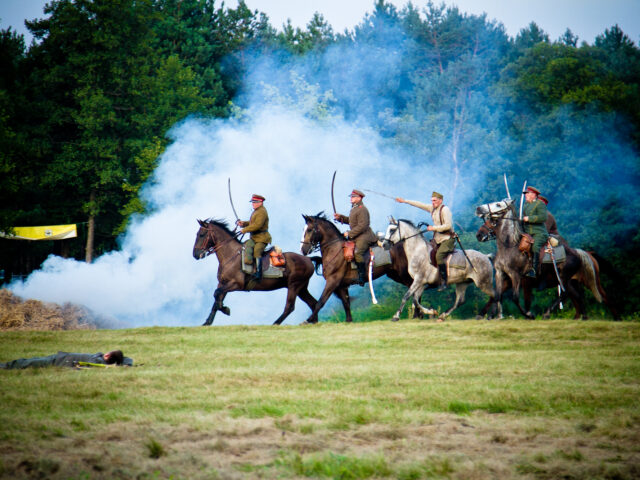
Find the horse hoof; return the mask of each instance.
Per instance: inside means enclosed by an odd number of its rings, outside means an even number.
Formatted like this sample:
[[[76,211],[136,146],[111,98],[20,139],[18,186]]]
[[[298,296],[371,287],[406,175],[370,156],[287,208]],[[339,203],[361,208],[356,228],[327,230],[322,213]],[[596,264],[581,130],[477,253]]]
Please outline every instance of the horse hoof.
[[[475,319],[478,320],[482,320],[484,317],[481,315],[476,315]]]
[[[228,316],[230,315],[230,308],[226,306],[225,306],[218,310],[222,313]]]
[[[394,322],[395,322],[399,321],[399,317],[393,316],[395,317],[392,317],[391,321]]]

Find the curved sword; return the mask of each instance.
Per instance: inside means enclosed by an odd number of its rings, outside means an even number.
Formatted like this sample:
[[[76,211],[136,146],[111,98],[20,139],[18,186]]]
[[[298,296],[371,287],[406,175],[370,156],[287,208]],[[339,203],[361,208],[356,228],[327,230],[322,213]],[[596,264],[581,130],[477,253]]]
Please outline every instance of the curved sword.
[[[510,201],[511,199],[511,198],[509,190],[507,178],[506,173],[503,174],[507,197]]]
[[[526,179],[525,182],[524,182],[521,195],[519,213],[519,220],[522,221],[523,217],[523,204],[524,196],[527,184],[527,183]]]
[[[331,186],[331,197],[333,209],[334,214],[338,213],[337,212],[335,204],[334,193],[334,186],[337,169],[333,174]],[[334,223],[338,221],[334,219]]]
[[[230,176],[228,179],[228,192],[229,198],[233,212],[236,218],[236,220],[239,220],[239,217],[235,209],[232,198],[231,191],[230,180]]]

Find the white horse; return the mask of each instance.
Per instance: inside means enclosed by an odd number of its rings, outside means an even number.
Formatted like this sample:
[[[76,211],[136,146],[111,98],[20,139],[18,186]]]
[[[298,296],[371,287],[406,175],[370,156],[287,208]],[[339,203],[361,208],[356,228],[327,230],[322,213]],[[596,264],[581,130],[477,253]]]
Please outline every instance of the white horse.
[[[424,308],[419,302],[425,287],[440,285],[440,276],[438,268],[432,265],[430,259],[432,245],[424,239],[421,231],[408,220],[396,220],[391,218],[385,237],[386,241],[393,243],[403,242],[404,249],[407,257],[409,273],[414,281],[404,296],[398,310],[393,317],[392,321],[398,321],[406,302],[411,296],[424,314],[436,316],[437,310]],[[476,318],[483,318],[495,300],[495,290],[493,284],[493,266],[489,256],[475,250],[466,250],[472,266],[461,251],[456,251],[447,258],[448,284],[455,284],[456,298],[454,305],[439,316],[439,320],[443,320],[447,317],[457,308],[465,302],[465,291],[472,282],[491,298]]]

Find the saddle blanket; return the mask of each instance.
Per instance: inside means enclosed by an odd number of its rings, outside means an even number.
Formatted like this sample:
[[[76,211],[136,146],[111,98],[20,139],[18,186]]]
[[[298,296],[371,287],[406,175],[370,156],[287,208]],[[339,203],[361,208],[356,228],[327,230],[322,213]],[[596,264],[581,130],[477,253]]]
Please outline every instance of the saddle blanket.
[[[270,257],[267,253],[267,255],[262,256],[261,261],[263,261],[263,267],[262,278],[279,278],[283,277],[284,273],[284,267],[277,267],[273,266],[270,262]],[[244,245],[240,257],[241,268],[244,273],[249,274],[254,274],[256,270],[255,262],[252,264],[247,264],[243,261],[244,257]]]
[[[369,251],[373,250],[374,260],[374,267],[377,267],[392,264],[390,252],[381,247],[375,246],[377,247],[371,247]],[[351,269],[357,269],[355,261],[351,261]],[[367,269],[369,264],[369,258],[366,258],[366,263]]]
[[[553,248],[553,253],[556,263],[556,264],[564,262],[566,259],[566,252],[564,246],[560,245]],[[543,263],[553,263],[553,261],[550,254],[545,247],[545,251],[543,259]]]
[[[447,265],[449,269],[459,269],[464,270],[470,266],[468,261],[462,252],[462,251],[455,249],[453,253],[449,254],[446,260]]]

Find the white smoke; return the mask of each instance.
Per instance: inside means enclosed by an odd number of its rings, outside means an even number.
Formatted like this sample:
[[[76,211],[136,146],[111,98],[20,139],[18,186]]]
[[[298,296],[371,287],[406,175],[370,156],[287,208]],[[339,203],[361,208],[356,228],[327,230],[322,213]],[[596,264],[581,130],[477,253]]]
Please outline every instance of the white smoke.
[[[252,192],[265,195],[273,242],[287,251],[299,252],[299,243],[304,224],[301,214],[332,213],[330,187],[333,171],[337,170],[335,194],[337,210],[348,215],[349,207],[348,195],[354,187],[429,201],[421,179],[428,179],[432,170],[428,164],[420,168],[410,165],[410,159],[383,153],[381,140],[373,130],[352,125],[338,119],[319,123],[297,112],[272,105],[249,110],[246,120],[188,120],[174,127],[169,134],[173,141],[161,157],[158,167],[144,194],[154,213],[135,219],[123,238],[121,250],[103,255],[91,264],[52,256],[23,282],[11,284],[10,289],[19,296],[60,303],[69,302],[85,305],[97,313],[115,318],[111,326],[128,327],[151,325],[200,325],[209,313],[213,300],[218,262],[214,255],[198,261],[193,258],[192,251],[198,226],[196,219],[223,218],[232,226],[235,219],[228,199],[227,182],[230,177],[235,207],[242,219],[248,219],[252,211],[249,202]],[[231,292],[224,301],[232,309],[230,318],[218,313],[213,324],[271,324],[284,310],[286,289],[272,292]],[[415,213],[386,197],[367,194],[365,201],[371,213],[373,230],[384,231],[389,213],[411,218]],[[309,308],[298,299],[294,313],[284,323],[298,323],[309,317]],[[324,279],[314,275],[309,291],[318,299],[324,286]],[[353,291],[367,292],[359,287],[351,287]],[[444,189],[442,184],[428,187]]]

